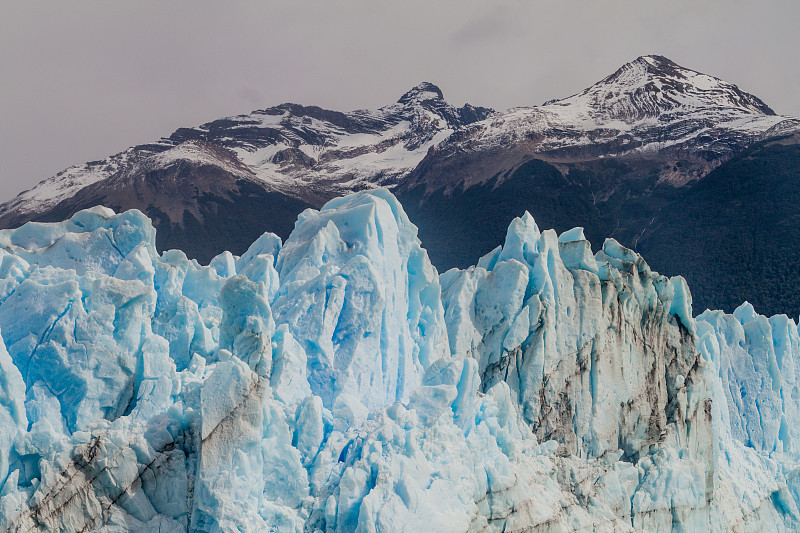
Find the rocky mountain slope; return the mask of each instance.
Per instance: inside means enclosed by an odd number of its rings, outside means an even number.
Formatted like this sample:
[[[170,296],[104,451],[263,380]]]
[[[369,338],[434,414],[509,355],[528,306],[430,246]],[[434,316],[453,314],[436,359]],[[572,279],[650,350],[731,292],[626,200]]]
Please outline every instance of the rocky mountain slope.
[[[410,188],[423,183],[429,191],[441,188],[470,187],[513,169],[532,157],[553,163],[574,163],[594,161],[603,158],[656,160],[662,164],[657,167],[658,180],[680,185],[700,177],[722,159],[757,141],[799,128],[800,120],[778,115],[759,99],[722,80],[684,68],[661,56],[643,56],[581,92],[568,98],[550,101],[541,106],[516,108],[465,128],[438,145],[435,153],[430,155],[403,185]],[[597,193],[600,200],[612,193],[614,183]],[[676,160],[684,163],[675,169]],[[448,167],[457,164],[458,172]]]
[[[346,113],[290,104],[217,120],[192,128],[182,128],[152,144],[136,146],[109,158],[71,167],[0,206],[0,227],[15,227],[29,220],[60,220],[84,208],[100,204],[120,210],[138,208],[152,217],[159,229],[159,249],[181,248],[205,263],[225,247],[241,253],[251,241],[268,229],[286,238],[297,215],[308,206],[320,206],[328,199],[360,189],[394,185],[414,168],[430,148],[464,125],[492,116],[493,110],[467,105],[457,109],[445,102],[438,86],[424,82],[404,94],[396,103],[374,110],[363,110]]]
[[[326,200],[349,192],[381,186],[391,188],[417,223],[432,260],[439,270],[470,265],[502,239],[510,220],[528,210],[544,225],[563,231],[579,224],[596,250],[608,235],[629,247],[647,251],[655,268],[672,275],[681,274],[694,282],[697,305],[731,310],[743,299],[755,300],[762,311],[800,314],[800,283],[797,294],[781,291],[793,252],[779,256],[773,272],[764,272],[756,292],[743,280],[722,287],[719,276],[703,274],[708,267],[736,273],[754,257],[729,253],[729,239],[710,247],[705,267],[692,259],[702,252],[690,235],[698,223],[713,241],[714,229],[735,224],[754,227],[771,218],[777,206],[755,201],[724,219],[714,217],[716,201],[725,196],[729,181],[741,181],[736,156],[758,158],[766,153],[755,147],[778,140],[792,153],[800,120],[777,114],[761,100],[722,80],[680,66],[661,56],[642,56],[583,91],[568,98],[502,112],[466,105],[458,109],[445,101],[438,87],[424,82],[384,108],[344,113],[288,104],[180,130],[152,144],[135,147],[107,159],[72,167],[0,206],[0,227],[14,227],[30,220],[62,220],[81,209],[101,204],[120,210],[137,207],[153,219],[158,230],[158,249],[179,248],[205,263],[225,248],[242,254],[248,243],[267,229],[287,238],[296,216],[306,207],[320,207]],[[774,178],[789,183],[797,168],[783,163],[781,179],[766,171],[770,163],[753,163],[749,168],[768,189]],[[680,209],[689,204],[708,215],[678,223]],[[763,231],[765,248],[785,247],[781,237]],[[704,180],[713,170],[715,193],[703,194]],[[684,247],[678,255],[667,251],[677,241]],[[666,235],[679,229],[682,233],[672,242]],[[784,293],[782,302],[770,297]]]

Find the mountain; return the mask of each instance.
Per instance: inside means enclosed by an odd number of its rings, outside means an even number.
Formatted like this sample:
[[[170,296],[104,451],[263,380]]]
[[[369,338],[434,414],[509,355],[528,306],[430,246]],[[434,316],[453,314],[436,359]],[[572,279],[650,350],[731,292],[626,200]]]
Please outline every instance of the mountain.
[[[696,305],[732,311],[744,298],[754,301],[762,312],[800,314],[800,284],[790,283],[797,291],[783,290],[795,271],[788,229],[792,215],[777,220],[775,214],[792,210],[787,198],[800,170],[794,165],[800,119],[779,115],[761,100],[720,79],[685,68],[662,56],[641,56],[585,90],[567,98],[501,112],[468,105],[458,108],[446,103],[439,87],[425,82],[407,92],[396,103],[374,110],[339,112],[288,104],[178,130],[153,144],[138,146],[102,161],[72,167],[0,206],[0,227],[14,227],[30,220],[59,221],[84,208],[102,204],[120,210],[137,207],[153,219],[158,231],[157,249],[179,248],[204,263],[225,249],[242,254],[248,243],[267,229],[286,239],[298,214],[337,196],[378,186],[391,188],[415,222],[438,270],[471,265],[503,239],[510,220],[528,210],[545,226],[564,231],[578,224],[597,251],[608,235],[636,251],[645,251],[655,269],[692,280]],[[746,210],[733,203],[716,214],[728,191],[747,186],[746,168],[760,192],[743,200]],[[739,245],[745,228],[755,228],[757,246]],[[771,268],[759,270],[759,286],[754,286],[753,268],[768,256]],[[786,195],[767,198],[769,188],[781,189]],[[684,208],[703,215],[682,217]],[[786,251],[764,256],[762,249]]]
[[[244,164],[230,151],[216,144],[192,139],[164,151],[150,151],[142,147],[131,149],[124,164],[104,178],[83,187],[42,211],[35,220],[56,221],[69,216],[86,207],[100,205],[121,211],[132,208],[143,208],[160,230],[156,244],[160,250],[178,248],[206,263],[210,260],[218,246],[224,242],[235,251],[242,251],[268,227],[277,234],[288,235],[299,212],[311,206],[308,202],[285,194],[259,178],[251,168]],[[88,164],[91,171],[100,165]],[[103,168],[97,172],[109,172]]]
[[[746,180],[735,157],[759,158],[766,153],[754,147],[778,139],[785,161],[754,161],[747,169],[767,189],[781,181],[786,187],[800,171],[793,163],[799,119],[777,115],[762,101],[727,82],[679,66],[661,56],[643,56],[575,96],[534,107],[513,109],[462,129],[437,146],[394,191],[419,227],[422,240],[432,250],[431,259],[441,269],[466,266],[488,251],[501,239],[509,221],[528,209],[541,223],[562,232],[578,224],[597,250],[607,235],[636,250],[645,251],[653,267],[670,275],[682,274],[695,283],[695,302],[702,308],[721,308],[731,312],[742,299],[756,299],[764,312],[800,314],[800,291],[785,291],[788,272],[794,272],[792,252],[775,258],[774,272],[764,272],[757,287],[737,274],[737,282],[727,285],[717,273],[747,272],[741,266],[760,262],[750,251],[743,257],[732,252],[737,236],[714,239],[714,233],[735,221],[738,227],[759,228],[759,241],[765,249],[786,249],[784,234],[771,234],[764,221],[774,219],[775,205],[785,201],[783,211],[792,209],[787,197],[776,196],[769,202],[747,201],[748,208],[717,216],[717,202],[727,194],[730,183]],[[702,220],[682,218],[683,206],[690,204],[703,214]],[[782,169],[780,178],[766,169],[777,165]],[[705,241],[693,237],[697,229],[709,235]],[[694,193],[714,186],[714,194]],[[716,178],[707,184],[704,178],[713,174]]]
[[[663,164],[656,167],[659,181],[680,185],[699,177],[723,158],[758,140],[771,137],[800,127],[800,120],[778,115],[759,99],[722,80],[684,68],[661,56],[643,56],[621,67],[618,71],[574,96],[560,100],[552,100],[541,106],[517,108],[472,125],[438,145],[435,153],[429,156],[403,185],[409,189],[423,183],[428,191],[482,183],[519,165],[534,155],[543,161],[566,164],[595,161],[600,158],[657,160]],[[600,190],[603,197],[613,192],[613,185]],[[684,162],[679,168],[666,163],[670,160]],[[457,164],[458,172],[449,167]]]
[[[157,231],[141,212],[93,207],[59,223],[35,223],[0,234],[0,531],[350,532],[653,531],[797,531],[800,526],[800,380],[800,339],[796,323],[784,315],[766,318],[744,303],[731,315],[716,310],[693,318],[690,291],[683,278],[658,275],[640,255],[609,238],[595,255],[579,227],[562,233],[540,228],[528,212],[512,221],[500,246],[467,269],[437,273],[401,204],[385,189],[358,192],[302,213],[287,241],[264,233],[240,257],[224,251],[203,267],[179,251],[156,252]]]
[[[465,125],[491,116],[493,110],[467,105],[457,109],[444,101],[441,89],[430,83],[422,83],[405,93],[396,103],[374,110],[364,110],[345,113],[290,104],[217,120],[192,128],[182,128],[154,143],[137,146],[103,160],[71,167],[0,206],[0,227],[14,227],[30,220],[56,221],[96,204],[120,210],[139,208],[154,220],[159,232],[159,249],[180,248],[205,263],[225,247],[241,254],[248,244],[267,229],[286,238],[298,213],[310,206],[318,207],[330,198],[365,188],[393,185],[412,170],[431,147]]]

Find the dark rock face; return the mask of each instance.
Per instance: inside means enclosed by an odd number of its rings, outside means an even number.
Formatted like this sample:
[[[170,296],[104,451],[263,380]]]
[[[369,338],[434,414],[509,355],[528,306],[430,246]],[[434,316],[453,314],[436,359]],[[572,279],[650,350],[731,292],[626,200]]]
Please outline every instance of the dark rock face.
[[[604,216],[592,202],[590,191],[563,174],[554,166],[543,161],[533,159],[510,171],[507,176],[497,175],[484,183],[447,192],[441,188],[427,195],[423,186],[398,190],[398,197],[412,220],[419,228],[420,238],[432,261],[441,272],[454,267],[464,268],[477,262],[478,258],[487,253],[504,240],[507,228],[512,219],[527,211],[531,212],[541,228],[553,228],[560,232],[576,226],[585,226],[588,239],[599,242],[605,236],[600,232],[604,226]]]
[[[251,173],[228,151],[218,146],[200,141],[192,141],[180,146],[188,154],[174,159],[159,158],[159,154],[142,154],[136,163],[104,180],[85,187],[76,194],[32,218],[36,221],[61,221],[80,210],[101,204],[119,212],[136,208],[151,218],[158,231],[156,244],[160,250],[177,248],[204,264],[224,249],[240,255],[258,237],[266,231],[272,231],[285,239],[294,227],[293,220],[310,204],[267,187]],[[208,156],[205,161],[196,156]],[[12,219],[7,225],[16,225]]]

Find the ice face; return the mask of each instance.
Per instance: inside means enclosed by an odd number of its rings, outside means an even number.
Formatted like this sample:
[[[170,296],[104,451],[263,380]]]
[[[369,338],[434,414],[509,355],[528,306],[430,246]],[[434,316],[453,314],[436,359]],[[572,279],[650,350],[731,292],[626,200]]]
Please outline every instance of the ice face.
[[[400,204],[387,190],[371,190],[334,200],[318,211],[304,211],[287,243],[265,233],[240,258],[224,252],[203,267],[176,250],[157,254],[154,229],[141,213],[92,208],[58,224],[32,224],[0,233],[0,531],[318,531],[687,530],[798,530],[800,487],[795,474],[800,454],[798,328],[788,317],[760,317],[748,303],[731,315],[709,311],[694,320],[686,281],[654,274],[640,256],[609,239],[595,255],[579,227],[559,235],[539,229],[529,213],[511,222],[505,242],[470,268],[437,275]]]
[[[421,376],[430,365],[448,353],[438,277],[417,239],[416,232],[396,199],[384,189],[331,201],[319,212],[308,210],[301,215],[295,229],[278,254],[277,265],[281,284],[272,306],[277,322],[287,324],[308,355],[312,392],[321,397],[326,407],[331,409],[337,396],[345,391],[371,411],[394,401],[406,401],[411,390],[420,384]]]
[[[610,239],[595,258],[579,230],[559,239],[551,229],[541,233],[528,215],[511,223],[505,245],[495,261],[457,273],[447,273],[444,299],[452,353],[466,353],[478,361],[484,390],[500,380],[507,382],[515,393],[525,418],[541,439],[557,438],[575,454],[596,458],[619,448],[635,459],[675,423],[682,425],[689,420],[670,417],[666,407],[687,391],[685,385],[675,386],[676,378],[696,373],[697,357],[691,342],[691,334],[673,309],[683,294],[673,288],[680,282],[654,274],[639,256]],[[689,408],[696,411],[704,400],[700,391]]]

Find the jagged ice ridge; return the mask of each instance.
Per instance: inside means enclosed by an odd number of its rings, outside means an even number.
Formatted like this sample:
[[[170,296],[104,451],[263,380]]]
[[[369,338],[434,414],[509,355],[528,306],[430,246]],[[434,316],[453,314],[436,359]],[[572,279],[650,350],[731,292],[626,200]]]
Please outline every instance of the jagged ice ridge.
[[[785,316],[761,317],[746,303],[732,315],[710,310],[693,319],[690,293],[683,279],[658,276],[639,255],[609,239],[594,256],[579,227],[561,234],[539,230],[530,214],[513,220],[504,243],[469,269],[436,273],[400,203],[386,190],[378,189],[332,200],[321,211],[305,210],[285,244],[267,232],[239,258],[224,252],[204,267],[175,250],[158,255],[151,221],[135,210],[119,214],[97,206],[58,224],[30,223],[0,236],[0,531],[459,531],[796,530],[800,527],[798,471],[800,448],[800,339],[795,322]]]

